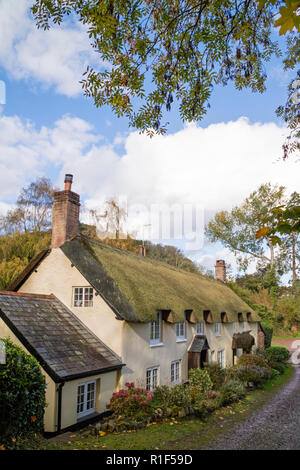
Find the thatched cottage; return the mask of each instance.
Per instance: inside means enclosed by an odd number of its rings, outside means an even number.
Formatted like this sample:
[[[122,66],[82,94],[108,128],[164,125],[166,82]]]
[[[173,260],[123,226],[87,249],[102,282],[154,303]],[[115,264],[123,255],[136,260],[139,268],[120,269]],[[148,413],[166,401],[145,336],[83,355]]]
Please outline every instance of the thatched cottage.
[[[240,333],[251,331],[252,342],[259,346],[263,339],[257,314],[231,290],[226,285],[225,263],[220,259],[216,264],[216,280],[210,280],[199,275],[180,270],[169,265],[111,247],[79,234],[79,196],[71,191],[72,175],[66,175],[65,190],[55,193],[53,209],[52,246],[36,257],[13,283],[9,292],[2,292],[0,296],[0,337],[9,336],[38,358],[48,383],[45,428],[46,432],[58,432],[84,420],[92,419],[104,411],[111,394],[128,380],[151,390],[157,385],[181,383],[187,381],[189,368],[202,367],[205,361],[218,361],[223,367],[233,364],[242,347],[239,343]]]

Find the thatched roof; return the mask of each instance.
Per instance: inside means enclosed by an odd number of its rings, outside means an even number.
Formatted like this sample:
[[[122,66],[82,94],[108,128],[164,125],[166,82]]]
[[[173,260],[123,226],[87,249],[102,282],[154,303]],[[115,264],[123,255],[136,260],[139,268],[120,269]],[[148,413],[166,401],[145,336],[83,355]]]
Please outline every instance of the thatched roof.
[[[178,269],[167,264],[112,247],[82,236],[78,236],[64,244],[61,249],[87,280],[112,308],[118,318],[136,322],[147,322],[155,318],[158,310],[172,311],[175,321],[183,320],[185,310],[192,310],[198,321],[204,321],[204,311],[211,311],[212,322],[221,322],[221,313],[225,311],[229,322],[238,322],[238,313],[251,313],[252,321],[259,321],[258,317],[254,311],[228,287],[219,281],[210,280],[200,275]]]

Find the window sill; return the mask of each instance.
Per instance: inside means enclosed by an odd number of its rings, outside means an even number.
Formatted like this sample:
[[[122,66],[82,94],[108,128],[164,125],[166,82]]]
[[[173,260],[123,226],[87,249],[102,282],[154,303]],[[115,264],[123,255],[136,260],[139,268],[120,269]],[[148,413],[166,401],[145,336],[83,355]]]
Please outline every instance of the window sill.
[[[155,343],[151,344],[150,342],[150,346],[151,348],[164,346],[164,343],[160,342],[161,343]]]
[[[185,338],[181,338],[183,339],[178,338],[177,340],[176,338],[176,343],[180,343],[185,342],[188,340]]]

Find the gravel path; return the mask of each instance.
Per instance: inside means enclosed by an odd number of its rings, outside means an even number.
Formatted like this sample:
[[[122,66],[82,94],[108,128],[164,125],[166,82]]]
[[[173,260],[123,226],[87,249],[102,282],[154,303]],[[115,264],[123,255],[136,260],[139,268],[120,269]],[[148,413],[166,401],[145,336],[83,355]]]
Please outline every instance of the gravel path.
[[[270,401],[257,410],[249,417],[244,421],[239,423],[228,432],[220,437],[205,449],[216,450],[300,450],[300,366],[295,366],[295,373],[291,381],[277,392]]]

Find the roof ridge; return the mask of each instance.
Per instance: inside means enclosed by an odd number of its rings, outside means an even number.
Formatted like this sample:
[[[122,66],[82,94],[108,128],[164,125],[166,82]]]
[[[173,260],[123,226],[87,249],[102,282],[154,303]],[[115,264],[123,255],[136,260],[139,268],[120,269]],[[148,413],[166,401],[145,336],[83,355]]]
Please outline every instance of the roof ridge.
[[[57,298],[53,295],[55,294],[43,294],[27,293],[11,291],[7,291],[3,290],[5,291],[0,291],[0,295],[6,295],[20,297],[38,298],[45,299],[50,299],[52,300]]]
[[[141,262],[143,262],[161,265],[170,269],[187,274],[196,276],[202,278],[206,279],[209,281],[217,282],[216,279],[207,278],[200,273],[190,271],[177,267],[166,262],[162,260],[145,256],[145,257],[131,251],[122,249],[115,246],[104,243],[99,240],[94,239],[81,234],[79,234],[72,238],[70,241],[77,238],[78,239],[82,238],[85,241],[94,243],[99,246],[105,248],[110,249],[117,252],[140,259]]]

